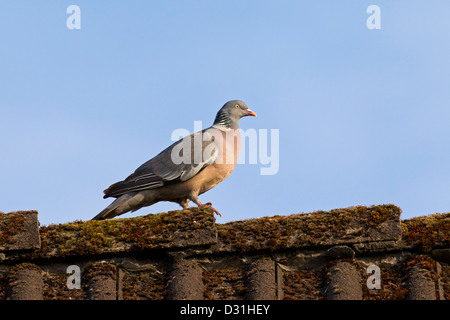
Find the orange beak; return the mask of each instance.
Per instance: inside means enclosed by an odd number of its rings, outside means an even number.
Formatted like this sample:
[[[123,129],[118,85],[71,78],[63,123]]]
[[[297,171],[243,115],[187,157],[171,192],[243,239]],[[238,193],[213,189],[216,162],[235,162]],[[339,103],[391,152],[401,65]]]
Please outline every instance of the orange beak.
[[[249,115],[256,117],[257,116],[256,113],[249,109],[247,109],[248,116]]]

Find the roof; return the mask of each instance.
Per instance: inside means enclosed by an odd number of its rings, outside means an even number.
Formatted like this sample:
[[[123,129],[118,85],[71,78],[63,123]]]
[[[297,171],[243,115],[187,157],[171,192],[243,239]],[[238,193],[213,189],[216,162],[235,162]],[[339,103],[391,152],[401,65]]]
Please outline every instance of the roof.
[[[350,299],[355,300],[450,299],[450,213],[437,214],[402,220],[400,208],[391,204],[366,207],[360,206],[325,211],[259,218],[218,224],[209,206],[129,218],[100,221],[77,221],[59,225],[39,226],[37,211],[22,211],[0,214],[0,299],[207,299],[211,300],[228,299]]]

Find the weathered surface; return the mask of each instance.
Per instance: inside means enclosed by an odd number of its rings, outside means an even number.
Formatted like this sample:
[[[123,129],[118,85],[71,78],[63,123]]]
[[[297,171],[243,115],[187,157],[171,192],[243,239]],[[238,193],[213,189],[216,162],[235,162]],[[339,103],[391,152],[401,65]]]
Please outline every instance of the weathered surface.
[[[250,269],[248,277],[247,294],[246,299],[251,300],[273,300],[277,299],[277,287],[276,266],[274,261],[270,259],[260,259],[250,264]]]
[[[436,282],[438,278],[436,262],[428,256],[422,255],[407,260],[405,263],[406,280],[408,291],[407,299],[412,300],[436,300],[437,298]]]
[[[0,214],[0,252],[3,252],[17,250],[31,250],[40,248],[39,225],[37,217],[37,211],[20,211],[18,212],[13,212],[6,214]]]
[[[87,295],[90,300],[116,300],[118,295],[117,288],[117,267],[113,264],[102,261],[93,264],[86,273],[86,277],[88,285]]]
[[[42,246],[37,256],[47,258],[64,256],[85,255],[151,250],[176,249],[207,245],[216,243],[216,231],[212,211],[209,206],[202,209],[194,208],[190,209],[126,219],[117,219],[101,221],[82,221],[66,224],[42,227],[40,231]]]
[[[430,255],[435,259],[441,261],[445,263],[450,264],[450,248],[445,248],[443,249],[435,249],[431,250]]]
[[[33,264],[28,263],[24,263],[18,265],[12,269],[9,275],[9,286],[8,299],[13,300],[43,300],[43,283],[42,270],[37,266]]]
[[[360,273],[357,267],[352,263],[345,261],[341,261],[332,265],[327,272],[328,283],[325,290],[327,298],[331,300],[362,300],[363,296],[362,281]]]
[[[173,300],[202,300],[204,295],[203,270],[196,262],[181,260],[174,264],[173,270],[170,276],[170,284],[168,290],[168,299]]]
[[[450,213],[445,214],[437,214],[409,219],[402,221],[403,237],[408,243],[420,248],[427,253],[436,247],[450,247]]]
[[[343,244],[348,244],[378,241],[397,240],[401,239],[400,216],[401,211],[398,207],[391,205],[365,207],[360,206],[328,211],[319,211],[307,214],[301,214],[286,216],[277,216],[231,222],[223,225],[218,225],[218,233],[222,246],[219,251],[246,251],[267,249],[273,251],[283,249],[292,249],[315,246],[325,246]]]
[[[408,296],[408,300],[436,300],[436,292],[435,283],[432,277],[430,272],[422,268],[415,266],[409,271],[408,278],[408,289],[409,287]]]
[[[437,214],[400,221],[400,209],[392,204],[367,207],[361,206],[302,214],[268,217],[217,224],[210,206],[137,217],[102,221],[76,221],[72,223],[39,227],[36,211],[16,212],[0,215],[0,299],[99,299],[103,300],[142,299],[367,299],[371,300],[416,299],[450,299],[450,214]],[[381,288],[367,288],[368,266],[378,266],[381,277]],[[79,290],[67,287],[68,271],[74,265],[78,267],[81,285]]]
[[[350,248],[351,247],[341,245],[339,246],[334,246],[327,250],[327,256],[330,260],[345,259],[349,259],[347,258],[353,259],[355,255],[355,251]]]

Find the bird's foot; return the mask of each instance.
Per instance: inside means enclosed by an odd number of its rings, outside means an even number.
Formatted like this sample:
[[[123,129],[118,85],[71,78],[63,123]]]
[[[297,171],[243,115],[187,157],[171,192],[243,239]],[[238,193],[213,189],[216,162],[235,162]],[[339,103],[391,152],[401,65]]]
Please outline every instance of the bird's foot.
[[[210,202],[203,204],[199,201],[197,202],[199,203],[196,203],[199,207],[204,206],[210,206],[214,213],[215,213],[219,216],[222,217],[222,216],[213,206],[212,208],[212,203]]]
[[[210,202],[208,202],[204,205],[209,205],[212,209],[214,213],[215,212],[218,216],[222,217],[223,216],[219,213],[221,212],[219,212],[213,207],[212,207],[212,203]]]

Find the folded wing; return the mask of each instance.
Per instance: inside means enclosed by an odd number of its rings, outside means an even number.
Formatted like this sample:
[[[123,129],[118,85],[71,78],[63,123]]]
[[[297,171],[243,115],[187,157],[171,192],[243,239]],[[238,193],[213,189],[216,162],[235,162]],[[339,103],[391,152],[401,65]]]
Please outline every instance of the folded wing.
[[[133,173],[124,180],[114,184],[104,191],[104,198],[113,197],[117,197],[130,192],[137,192],[149,189],[158,188],[177,181],[185,181],[190,179],[216,160],[218,155],[218,146],[210,136],[206,136],[209,132],[201,131],[186,137],[181,140],[176,142],[164,150],[156,156],[142,165]]]

